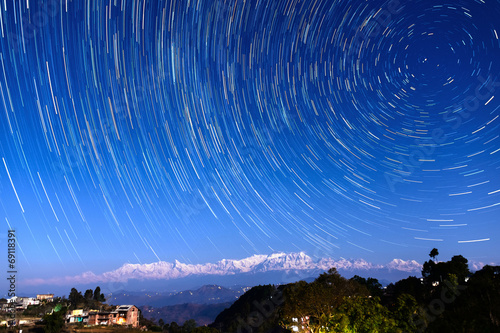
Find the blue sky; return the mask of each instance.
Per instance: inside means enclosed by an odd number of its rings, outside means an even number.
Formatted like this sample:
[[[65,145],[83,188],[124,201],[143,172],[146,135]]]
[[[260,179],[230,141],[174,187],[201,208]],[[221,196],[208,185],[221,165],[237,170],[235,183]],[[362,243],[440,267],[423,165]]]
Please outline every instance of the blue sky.
[[[499,263],[498,247],[500,199],[499,79],[499,4],[494,1],[460,2],[396,1],[323,1],[299,3],[292,1],[254,1],[240,2],[204,1],[92,2],[51,0],[8,3],[0,9],[2,33],[1,43],[0,106],[0,212],[5,232],[12,227],[17,233],[19,278],[49,278],[59,274],[74,275],[87,271],[102,272],[130,263],[178,260],[189,263],[214,262],[223,258],[243,258],[255,254],[304,251],[313,257],[360,258],[383,264],[395,258],[426,260],[429,250],[436,246],[445,258],[458,253],[478,262]]]

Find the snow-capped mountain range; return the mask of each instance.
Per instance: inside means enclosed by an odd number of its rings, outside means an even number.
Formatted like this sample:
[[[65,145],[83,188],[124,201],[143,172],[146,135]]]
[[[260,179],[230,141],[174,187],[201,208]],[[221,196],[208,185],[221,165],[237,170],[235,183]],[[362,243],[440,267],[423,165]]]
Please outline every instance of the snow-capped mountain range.
[[[342,272],[377,271],[397,271],[411,273],[419,273],[422,265],[414,260],[405,261],[401,259],[395,259],[385,265],[375,265],[362,259],[353,260],[325,258],[314,260],[304,252],[294,253],[285,253],[281,252],[268,255],[254,255],[240,260],[224,259],[214,263],[196,264],[188,264],[177,261],[171,262],[160,261],[148,264],[125,264],[115,270],[99,274],[87,272],[77,276],[45,280],[38,279],[34,280],[25,280],[25,284],[32,285],[65,283],[122,282],[130,280],[172,280],[190,277],[217,276],[233,276],[243,274],[257,274],[277,272],[291,273],[311,274],[312,277],[319,272],[326,271],[333,267]]]

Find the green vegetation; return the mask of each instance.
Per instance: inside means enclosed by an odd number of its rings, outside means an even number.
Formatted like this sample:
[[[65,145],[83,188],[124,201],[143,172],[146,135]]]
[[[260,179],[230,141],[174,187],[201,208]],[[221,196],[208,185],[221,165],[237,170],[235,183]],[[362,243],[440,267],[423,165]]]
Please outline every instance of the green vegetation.
[[[396,319],[392,318],[390,311],[380,303],[379,297],[372,298],[362,297],[346,297],[333,314],[329,314],[327,322],[323,330],[319,328],[315,331],[325,331],[328,327],[328,331],[339,332],[397,332],[398,323]]]
[[[254,287],[246,293],[229,308],[222,312],[211,326],[221,332],[268,333],[293,331],[318,333],[329,332],[437,332],[500,332],[500,267],[486,266],[473,274],[469,271],[467,259],[460,255],[453,256],[448,262],[437,262],[438,250],[433,248],[429,255],[431,259],[422,265],[422,279],[412,276],[389,285],[384,289],[376,279],[356,276],[350,279],[343,278],[334,268],[310,283],[302,281],[278,287],[269,285]]]
[[[39,305],[30,305],[24,310],[17,310],[16,319],[21,321],[25,318],[32,320],[38,318],[42,320],[35,325],[22,325],[23,331],[31,333],[58,333],[64,331],[65,325],[66,313],[71,310],[78,309],[96,309],[109,310],[114,307],[103,303],[105,300],[104,296],[100,291],[100,287],[96,287],[95,290],[88,289],[83,296],[77,289],[72,288],[68,298],[62,297],[55,297],[52,301],[42,300]],[[10,314],[5,314],[2,317],[3,320],[10,318]],[[77,323],[73,328],[80,328]]]
[[[281,325],[287,328],[293,326],[294,318],[304,318],[309,317],[306,326],[310,328],[314,333],[324,327],[330,327],[329,322],[334,309],[340,308],[348,297],[367,297],[369,293],[366,287],[353,280],[344,279],[333,267],[326,273],[321,274],[316,280],[311,283],[300,282],[288,285],[284,290],[284,294],[285,300],[282,312],[283,321]]]
[[[175,321],[169,324],[164,324],[160,318],[159,323],[159,331],[163,331],[165,333],[204,333],[202,332],[211,333],[218,332],[216,329],[207,327],[197,327],[195,320],[191,319],[184,322],[183,326],[178,325]]]
[[[79,291],[75,288],[72,288],[68,297],[68,301],[70,302],[70,309],[75,309],[79,308],[88,309],[98,309],[102,304],[105,300],[104,294],[101,293],[99,285],[97,286],[93,292],[91,288],[85,291],[84,295]]]
[[[65,314],[67,309],[64,306],[63,308],[55,309],[54,310],[51,314],[48,314],[44,315],[43,319],[44,325],[44,332],[47,333],[59,333],[63,329],[65,320]]]
[[[370,294],[370,295],[375,296],[382,297],[383,293],[382,286],[377,279],[373,278],[370,278],[366,279],[357,275],[350,279],[353,280],[360,284],[365,286],[368,290]]]

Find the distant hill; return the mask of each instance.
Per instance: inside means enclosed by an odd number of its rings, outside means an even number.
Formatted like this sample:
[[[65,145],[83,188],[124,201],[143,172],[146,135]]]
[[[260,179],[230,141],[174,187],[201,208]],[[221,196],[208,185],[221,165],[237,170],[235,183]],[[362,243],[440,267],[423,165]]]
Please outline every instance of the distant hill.
[[[155,308],[148,306],[141,306],[140,309],[144,317],[156,322],[160,319],[163,319],[165,323],[170,323],[174,321],[180,325],[181,325],[187,320],[194,319],[198,325],[207,325],[212,323],[220,312],[231,306],[232,302],[226,302],[228,303],[206,304],[191,304],[191,303],[160,307],[161,308]]]
[[[195,290],[188,290],[177,292],[157,292],[145,291],[141,292],[127,291],[123,291],[107,294],[107,303],[112,304],[133,304],[137,306],[147,306],[157,308],[188,303],[195,304],[206,304],[231,303],[238,299],[249,287],[239,287],[232,289],[227,288],[216,285],[205,285]]]

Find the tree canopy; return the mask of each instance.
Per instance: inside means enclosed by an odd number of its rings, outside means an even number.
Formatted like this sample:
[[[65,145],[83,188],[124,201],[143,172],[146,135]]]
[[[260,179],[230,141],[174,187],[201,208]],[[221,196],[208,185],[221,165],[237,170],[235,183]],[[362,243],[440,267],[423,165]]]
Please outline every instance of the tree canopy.
[[[430,253],[429,256],[434,260],[436,260],[436,258],[439,254],[438,250],[437,248],[433,248]]]
[[[93,308],[98,309],[101,303],[105,302],[104,294],[100,293],[100,288],[98,285],[93,292],[92,289],[87,289],[84,294],[84,295],[79,291],[76,288],[72,288],[68,297],[68,301],[70,302],[70,309],[83,308],[89,309]]]
[[[367,297],[369,293],[368,289],[354,280],[349,280],[341,276],[334,267],[327,272],[320,275],[315,281],[308,283],[301,281],[295,284],[289,284],[285,290],[285,303],[282,311],[285,326],[289,327],[293,326],[294,318],[301,320],[307,317],[306,324],[311,331],[315,332],[326,325],[328,325],[329,315],[343,303],[345,297],[356,296]]]

